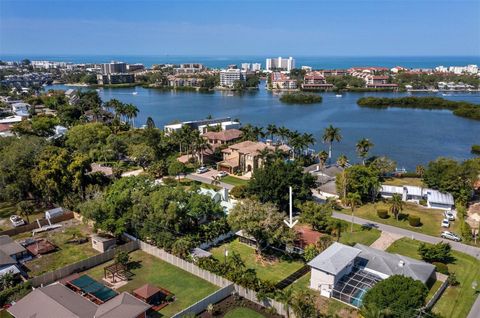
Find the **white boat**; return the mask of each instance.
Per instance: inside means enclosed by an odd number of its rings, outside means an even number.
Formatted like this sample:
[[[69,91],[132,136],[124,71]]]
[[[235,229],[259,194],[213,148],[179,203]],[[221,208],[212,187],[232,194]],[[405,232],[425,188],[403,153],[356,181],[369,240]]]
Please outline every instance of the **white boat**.
[[[135,92],[132,93],[132,95],[137,95],[139,93],[135,91]]]
[[[342,97],[342,95],[340,94],[336,94],[337,99],[338,98]]]

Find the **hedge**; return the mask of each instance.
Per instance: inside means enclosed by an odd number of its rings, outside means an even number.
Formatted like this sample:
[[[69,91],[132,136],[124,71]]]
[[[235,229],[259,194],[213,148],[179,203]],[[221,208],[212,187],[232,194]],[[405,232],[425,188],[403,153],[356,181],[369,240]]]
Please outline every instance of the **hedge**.
[[[416,227],[420,226],[421,222],[419,221],[421,221],[420,217],[414,216],[410,216],[409,214],[408,220],[410,225],[414,227]]]
[[[378,217],[381,217],[379,218],[384,219],[388,218],[388,211],[384,209],[379,209],[377,212]]]
[[[26,295],[32,290],[29,282],[25,282],[27,283],[22,283],[10,288],[4,290],[0,292],[0,306],[3,306],[13,301],[17,301],[22,298]]]

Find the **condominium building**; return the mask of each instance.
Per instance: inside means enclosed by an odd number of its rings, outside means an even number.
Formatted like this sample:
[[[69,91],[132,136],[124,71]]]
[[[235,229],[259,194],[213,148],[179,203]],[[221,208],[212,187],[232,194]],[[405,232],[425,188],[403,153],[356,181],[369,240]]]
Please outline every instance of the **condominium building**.
[[[204,65],[197,63],[188,63],[184,64],[180,64],[179,67],[175,68],[175,72],[178,74],[189,73],[195,73],[204,71],[205,69]]]
[[[241,64],[241,68],[243,71],[247,71],[256,72],[261,70],[261,64],[259,63],[243,63]]]
[[[220,73],[220,85],[223,86],[228,87],[232,87],[235,82],[236,81],[240,80],[241,81],[245,81],[246,79],[246,71],[238,69],[230,68],[229,69],[223,70]]]
[[[201,120],[189,121],[182,122],[170,124],[164,126],[164,130],[167,135],[179,130],[184,126],[188,126],[193,129],[198,129],[202,134],[207,132],[211,127],[218,127],[222,129],[220,130],[238,129],[241,127],[240,122],[233,120],[229,117],[224,118],[206,119]]]
[[[101,70],[102,74],[107,74],[122,73],[126,73],[127,71],[127,64],[123,62],[119,62],[113,61],[109,63],[104,63],[100,65]]]
[[[266,71],[282,70],[286,71],[290,71],[295,68],[295,60],[293,57],[285,58],[279,57],[277,58],[267,58],[266,61],[266,68],[265,66]]]
[[[331,84],[327,83],[325,78],[322,74],[322,73],[318,71],[313,71],[315,72],[308,72],[304,77],[304,82],[301,87],[305,90],[324,90],[333,88],[333,84]]]
[[[297,89],[297,81],[294,79],[292,79],[288,76],[287,75],[280,72],[272,72],[270,75],[271,88],[274,89],[286,89],[290,90]]]
[[[134,74],[124,73],[118,73],[114,74],[97,74],[97,82],[99,85],[118,84],[134,83],[135,81],[135,76]]]

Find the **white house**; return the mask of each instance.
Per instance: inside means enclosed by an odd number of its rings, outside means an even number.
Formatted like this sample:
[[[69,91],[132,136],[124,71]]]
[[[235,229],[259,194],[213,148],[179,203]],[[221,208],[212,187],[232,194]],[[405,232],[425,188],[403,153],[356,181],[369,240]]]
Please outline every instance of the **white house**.
[[[435,266],[431,264],[401,255],[388,253],[384,251],[369,247],[361,244],[357,244],[353,247],[336,242],[308,263],[311,268],[310,288],[319,291],[322,296],[328,297],[332,297],[356,307],[361,307],[363,298],[367,291],[380,281],[394,275],[403,275],[422,282],[424,284],[434,277],[435,271]]]
[[[229,196],[228,189],[224,188],[218,191],[216,191],[212,189],[200,188],[198,192],[200,194],[208,196],[214,200],[214,202],[219,203],[222,208],[223,208],[224,212],[228,215],[230,211],[234,208],[237,203],[237,201],[230,198]]]
[[[429,189],[416,186],[400,186],[382,185],[380,189],[380,195],[384,198],[388,199],[392,198],[394,194],[398,194],[402,196],[402,200],[406,202],[414,202],[419,204],[421,200],[426,200],[428,208],[447,209],[454,209],[454,201],[453,196],[449,193],[443,193],[437,190]]]
[[[454,206],[454,201],[453,196],[449,193],[443,193],[439,191],[431,189],[424,189],[424,196],[426,196],[427,200],[427,205],[429,208],[448,209],[452,209]]]

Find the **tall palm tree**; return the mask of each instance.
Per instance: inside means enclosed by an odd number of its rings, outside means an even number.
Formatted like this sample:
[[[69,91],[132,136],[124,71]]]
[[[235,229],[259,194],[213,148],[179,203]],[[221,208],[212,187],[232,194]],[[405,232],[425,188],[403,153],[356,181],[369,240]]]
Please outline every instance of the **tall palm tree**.
[[[367,156],[370,150],[374,145],[370,140],[366,138],[363,138],[357,142],[356,146],[356,150],[360,158],[362,158],[362,164],[365,165],[365,159]]]
[[[292,305],[293,295],[293,289],[291,288],[286,288],[282,290],[278,290],[275,296],[275,299],[284,305],[286,316],[288,318],[290,317],[290,309]]]
[[[339,142],[343,139],[340,133],[340,128],[334,127],[330,124],[324,131],[324,133],[322,137],[323,141],[324,142],[328,143],[329,147],[329,160],[331,160],[332,154],[332,150],[333,142]]]
[[[391,204],[390,208],[390,212],[394,215],[397,220],[397,222],[400,214],[400,213],[403,209],[403,204],[402,197],[398,194],[394,194],[390,202]]]
[[[290,133],[290,130],[287,128],[283,126],[282,126],[278,128],[278,132],[277,133],[281,139],[282,140],[282,144],[284,144],[286,139]]]
[[[274,136],[277,134],[278,130],[276,125],[274,124],[270,124],[266,127],[266,131],[268,135],[269,134],[272,141],[274,141]]]
[[[347,182],[346,178],[346,174],[345,169],[348,164],[348,159],[345,155],[341,154],[337,159],[337,165],[342,168],[342,172],[343,190],[343,198],[347,197],[346,196]]]
[[[212,150],[212,148],[211,146],[206,139],[201,136],[197,135],[195,139],[195,143],[194,148],[195,146],[195,151],[200,154],[200,161],[201,165],[203,165],[204,153],[207,150]]]
[[[323,171],[326,163],[328,159],[328,154],[327,152],[323,150],[324,151],[319,152],[318,157],[321,169],[322,169],[322,173]]]
[[[345,229],[345,223],[341,220],[332,218],[328,226],[328,230],[329,230],[331,234],[336,236],[338,242],[341,236],[341,232]]]
[[[219,186],[221,184],[220,177],[218,176],[212,176],[212,179],[211,184],[214,185]]]
[[[356,192],[352,192],[354,193],[349,193],[344,200],[346,205],[350,207],[351,211],[351,218],[352,216],[351,223],[351,232],[353,233],[354,216],[354,212],[356,207],[362,203],[360,195]]]
[[[131,126],[134,127],[134,119],[137,117],[139,110],[135,105],[131,104],[126,104],[125,107],[125,114],[127,117],[131,122]]]

